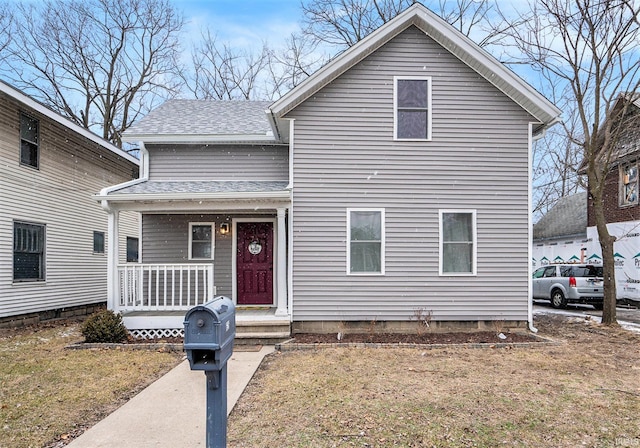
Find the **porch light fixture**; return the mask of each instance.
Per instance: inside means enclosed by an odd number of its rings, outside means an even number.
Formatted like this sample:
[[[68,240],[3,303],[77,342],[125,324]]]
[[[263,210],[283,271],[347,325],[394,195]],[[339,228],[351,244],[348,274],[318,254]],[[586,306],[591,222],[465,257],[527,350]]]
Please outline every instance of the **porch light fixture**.
[[[229,224],[230,223],[221,223],[220,226],[220,232],[223,236],[224,235],[228,234],[230,229]]]

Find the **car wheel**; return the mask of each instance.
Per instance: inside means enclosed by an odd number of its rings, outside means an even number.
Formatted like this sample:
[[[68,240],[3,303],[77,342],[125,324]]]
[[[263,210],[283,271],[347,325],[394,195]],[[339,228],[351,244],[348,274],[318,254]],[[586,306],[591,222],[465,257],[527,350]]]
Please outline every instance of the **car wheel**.
[[[567,304],[567,302],[561,290],[557,289],[553,291],[552,290],[551,299],[551,303],[552,307],[557,308],[565,308]]]

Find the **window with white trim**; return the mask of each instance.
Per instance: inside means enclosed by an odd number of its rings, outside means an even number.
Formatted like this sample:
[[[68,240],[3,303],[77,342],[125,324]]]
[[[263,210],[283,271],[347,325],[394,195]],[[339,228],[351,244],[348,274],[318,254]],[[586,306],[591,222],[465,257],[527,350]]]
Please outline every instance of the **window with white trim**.
[[[431,77],[394,77],[394,140],[421,141],[431,140]]]
[[[21,113],[20,116],[20,163],[37,169],[39,168],[39,121],[31,116]]]
[[[635,162],[631,164],[626,164],[621,166],[620,171],[620,193],[619,206],[625,206],[638,204],[638,166]]]
[[[39,224],[20,222],[14,222],[13,249],[13,279],[15,282],[28,281],[43,281],[45,277],[45,225]]]
[[[476,218],[476,214],[475,210],[441,210],[439,214],[440,240],[440,246],[439,250],[440,256],[440,275],[476,275],[477,251],[476,243],[477,239]]]
[[[385,233],[384,226],[384,209],[347,209],[347,237],[349,246],[347,252],[348,274],[384,274]]]
[[[210,260],[214,259],[214,245],[215,223],[189,223],[189,259],[194,260]]]

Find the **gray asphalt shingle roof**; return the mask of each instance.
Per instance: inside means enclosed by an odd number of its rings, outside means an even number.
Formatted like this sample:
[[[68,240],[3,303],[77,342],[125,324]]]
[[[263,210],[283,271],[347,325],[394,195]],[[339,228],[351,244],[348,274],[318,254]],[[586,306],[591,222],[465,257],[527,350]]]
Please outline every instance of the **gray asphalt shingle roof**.
[[[270,135],[272,131],[265,112],[271,103],[267,101],[234,101],[177,99],[167,101],[129,128],[124,135],[128,137],[153,134],[158,135]]]
[[[555,206],[536,223],[533,227],[533,240],[540,240],[577,235],[586,235],[587,221],[587,192],[581,192],[573,195],[564,197],[558,200]]]
[[[110,192],[111,195],[126,194],[156,194],[169,193],[173,194],[188,193],[261,193],[280,192],[285,191],[288,184],[288,181],[146,181],[141,183]]]

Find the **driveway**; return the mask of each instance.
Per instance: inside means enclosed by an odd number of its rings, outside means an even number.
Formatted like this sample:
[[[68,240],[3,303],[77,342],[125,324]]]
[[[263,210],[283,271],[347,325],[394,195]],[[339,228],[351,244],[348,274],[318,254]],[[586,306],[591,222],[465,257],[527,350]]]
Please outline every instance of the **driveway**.
[[[602,316],[602,311],[595,310],[592,306],[579,304],[569,304],[566,309],[555,309],[550,306],[549,302],[534,300],[534,305],[533,310],[534,314],[559,314],[579,317],[590,316],[600,320]],[[622,327],[636,332],[640,332],[640,309],[626,308],[619,307],[616,309],[617,319]]]

